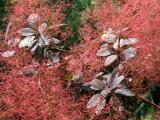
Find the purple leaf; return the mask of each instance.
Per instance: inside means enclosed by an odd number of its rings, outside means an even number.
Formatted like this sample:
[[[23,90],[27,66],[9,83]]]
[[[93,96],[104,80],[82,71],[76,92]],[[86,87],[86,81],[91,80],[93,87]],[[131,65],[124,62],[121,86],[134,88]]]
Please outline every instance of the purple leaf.
[[[53,53],[55,54],[51,56],[51,59],[53,63],[58,63],[60,61],[59,52],[55,53]]]
[[[105,85],[103,81],[96,79],[92,80],[91,83],[90,81],[91,89],[98,90],[102,90],[103,89]]]
[[[38,21],[39,15],[37,14],[31,14],[28,18],[28,23],[30,26],[34,28],[35,27],[36,27]]]
[[[109,56],[108,56],[105,62],[104,66],[108,66],[115,62],[118,58],[118,56],[116,55],[111,55]]]
[[[111,89],[113,89],[119,86],[122,81],[124,80],[124,76],[121,76],[117,77],[113,80],[111,85]]]
[[[18,33],[22,36],[30,36],[35,34],[35,31],[33,29],[29,28],[24,28],[18,31]]]
[[[38,44],[36,44],[36,45],[32,47],[30,51],[31,51],[31,52],[33,55],[38,47]]]
[[[56,38],[51,38],[50,41],[51,45],[52,43],[55,44],[59,44],[60,42],[60,40]]]
[[[19,48],[28,47],[31,45],[33,40],[34,40],[35,36],[29,36],[25,38],[19,43]]]
[[[102,78],[105,79],[105,82],[103,83],[108,84],[112,83],[111,82],[111,73],[109,74],[103,75]]]
[[[131,45],[135,44],[138,40],[134,38],[130,38],[126,39],[122,39],[118,40],[113,44],[113,48],[116,49],[118,49],[118,47],[122,47],[127,45]]]
[[[122,52],[123,55],[126,60],[127,60],[136,56],[137,55],[136,50],[135,48],[131,48],[131,47],[127,49]]]
[[[130,96],[131,97],[136,95],[130,90],[125,88],[121,88],[116,90],[115,91],[116,94],[120,94],[126,96]]]
[[[98,56],[102,56],[103,57],[111,55],[111,52],[107,49],[109,48],[100,48],[97,53],[96,55]]]
[[[106,99],[105,99],[101,101],[100,102],[97,106],[96,109],[96,114],[100,114],[101,110],[104,109],[104,108],[106,104]]]
[[[38,31],[42,36],[44,32],[47,28],[47,24],[46,23],[42,23],[39,27],[38,25]]]
[[[49,39],[46,37],[42,35],[41,35],[39,39],[39,46],[42,47],[49,45]]]
[[[102,40],[109,43],[114,43],[116,40],[117,36],[115,34],[109,33],[105,33],[107,34],[103,34],[101,37]]]
[[[118,70],[121,71],[124,69],[124,66],[121,64],[118,65]]]
[[[87,109],[94,107],[99,104],[100,101],[102,97],[100,94],[97,94],[93,95],[90,99],[87,104]]]
[[[108,48],[108,44],[107,43],[102,45],[101,44],[100,48]]]

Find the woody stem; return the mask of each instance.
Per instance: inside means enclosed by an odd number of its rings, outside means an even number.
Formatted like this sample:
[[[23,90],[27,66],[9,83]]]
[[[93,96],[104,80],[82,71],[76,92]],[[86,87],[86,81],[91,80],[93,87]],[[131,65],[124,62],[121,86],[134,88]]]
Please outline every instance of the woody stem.
[[[140,96],[136,95],[135,97],[140,100],[144,102],[153,106],[159,110],[160,110],[160,106],[144,98]]]

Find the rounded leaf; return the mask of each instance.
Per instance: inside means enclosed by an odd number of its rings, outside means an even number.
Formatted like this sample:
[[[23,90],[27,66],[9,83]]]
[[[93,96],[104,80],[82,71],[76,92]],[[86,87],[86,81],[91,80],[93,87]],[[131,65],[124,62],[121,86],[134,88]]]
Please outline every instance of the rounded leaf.
[[[50,40],[51,44],[54,43],[55,44],[59,44],[60,42],[60,40],[56,38],[51,38]]]
[[[42,23],[39,27],[38,25],[38,32],[42,35],[47,28],[47,24],[46,23]]]
[[[35,34],[35,31],[33,29],[29,28],[24,28],[18,31],[18,33],[22,36],[31,36]]]
[[[27,47],[30,49],[34,47],[37,43],[37,39],[32,41],[31,41],[29,46]]]
[[[96,90],[102,90],[105,86],[104,82],[100,80],[96,79],[95,79],[90,82],[91,88],[91,89]]]
[[[121,64],[118,65],[118,70],[121,71],[124,69],[124,66]]]
[[[58,63],[60,61],[59,52],[55,53],[51,56],[51,58],[52,62],[54,63]]]
[[[103,76],[102,76],[105,80],[106,78],[106,84],[108,84],[108,86],[111,82],[111,78],[112,74],[110,73],[108,74],[107,74]]]
[[[108,48],[108,44],[107,43],[102,45],[101,44],[100,48]]]
[[[19,48],[28,47],[31,45],[33,40],[34,40],[35,36],[29,36],[25,38],[19,43]]]
[[[100,94],[97,94],[93,95],[90,99],[87,104],[87,109],[94,107],[99,104],[100,101],[102,97]]]
[[[111,52],[107,49],[109,48],[103,47],[99,49],[97,53],[97,56],[102,56],[102,57],[111,55]]]
[[[36,45],[32,47],[30,51],[31,51],[31,52],[33,55],[38,47],[38,44],[34,44]]]
[[[28,24],[32,27],[36,27],[38,21],[39,15],[34,13],[32,14],[28,17]]]
[[[111,55],[109,56],[108,56],[105,62],[104,66],[108,66],[115,62],[118,58],[118,56],[116,55]]]
[[[121,76],[117,77],[112,81],[111,88],[113,89],[119,86],[124,79],[124,76]]]
[[[114,43],[116,40],[117,36],[115,34],[109,33],[105,33],[107,34],[103,34],[101,37],[102,40],[109,43]]]
[[[122,52],[123,55],[126,60],[127,60],[136,56],[137,54],[136,49],[131,47],[127,49]]]
[[[136,95],[130,90],[125,88],[121,88],[116,90],[115,91],[116,94],[120,94],[126,96],[130,96],[131,97]]]
[[[130,38],[126,39],[122,39],[118,40],[113,44],[113,48],[116,49],[118,49],[118,47],[122,47],[126,45],[130,45],[135,44],[138,40],[134,38]]]
[[[42,35],[41,35],[38,42],[39,46],[42,47],[49,45],[49,39],[46,37]]]
[[[119,45],[119,40],[117,40],[113,45],[114,50],[115,49],[118,49]]]
[[[129,40],[130,44],[134,44],[138,42],[138,39],[134,38],[128,38],[128,42]]]
[[[106,104],[106,99],[101,100],[103,101],[99,101],[101,102],[97,105],[96,110],[96,114],[100,114],[101,110],[104,109],[104,108]]]

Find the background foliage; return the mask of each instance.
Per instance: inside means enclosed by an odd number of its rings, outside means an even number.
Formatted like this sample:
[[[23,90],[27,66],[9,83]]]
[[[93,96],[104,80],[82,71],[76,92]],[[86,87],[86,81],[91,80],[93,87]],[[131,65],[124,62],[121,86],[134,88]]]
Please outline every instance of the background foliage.
[[[82,26],[82,21],[81,23],[82,18],[81,20],[82,14],[83,12],[92,6],[92,1],[94,0],[68,0],[67,2],[71,5],[69,6],[64,8],[64,12],[66,15],[65,20],[64,22],[72,28],[72,37],[71,35],[68,39],[67,37],[66,45],[68,46],[73,45],[80,42],[80,35],[79,30]],[[64,27],[61,29],[64,31],[67,29]]]

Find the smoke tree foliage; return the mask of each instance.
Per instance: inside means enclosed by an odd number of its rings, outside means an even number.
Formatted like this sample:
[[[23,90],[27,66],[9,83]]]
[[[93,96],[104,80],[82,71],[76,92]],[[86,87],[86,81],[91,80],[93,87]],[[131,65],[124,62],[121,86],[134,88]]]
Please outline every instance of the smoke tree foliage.
[[[43,56],[47,58],[50,58],[52,62],[56,63],[60,61],[59,52],[58,50],[57,52],[58,46],[57,46],[60,42],[60,40],[52,37],[47,34],[47,30],[55,26],[52,26],[48,27],[47,23],[43,23],[39,25],[40,18],[38,14],[31,14],[28,18],[27,23],[28,21],[28,27],[23,28],[17,32],[24,38],[19,44],[19,48],[27,48],[33,54],[40,51],[41,49],[43,52]],[[48,48],[50,48],[50,44],[52,49],[53,48],[56,50],[50,49]],[[60,26],[62,25],[57,25]]]
[[[128,79],[124,77],[125,76],[120,74],[120,73],[123,69],[123,64],[121,63],[136,56],[136,50],[130,45],[132,45],[138,41],[137,39],[133,38],[122,39],[119,37],[120,31],[118,32],[114,32],[110,27],[101,37],[101,38],[104,42],[104,44],[102,44],[100,48],[97,52],[97,56],[105,58],[104,67],[106,68],[112,66],[116,61],[117,63],[117,65],[112,69],[111,73],[99,72],[94,79],[90,82],[83,84],[83,87],[88,87],[94,91],[98,91],[98,93],[92,96],[88,102],[87,105],[88,110],[90,108],[96,107],[95,111],[98,115],[101,111],[105,106],[108,101],[108,99],[110,99],[114,96],[119,94],[125,96],[132,97],[136,95],[130,90],[127,87],[124,83],[124,80]]]

